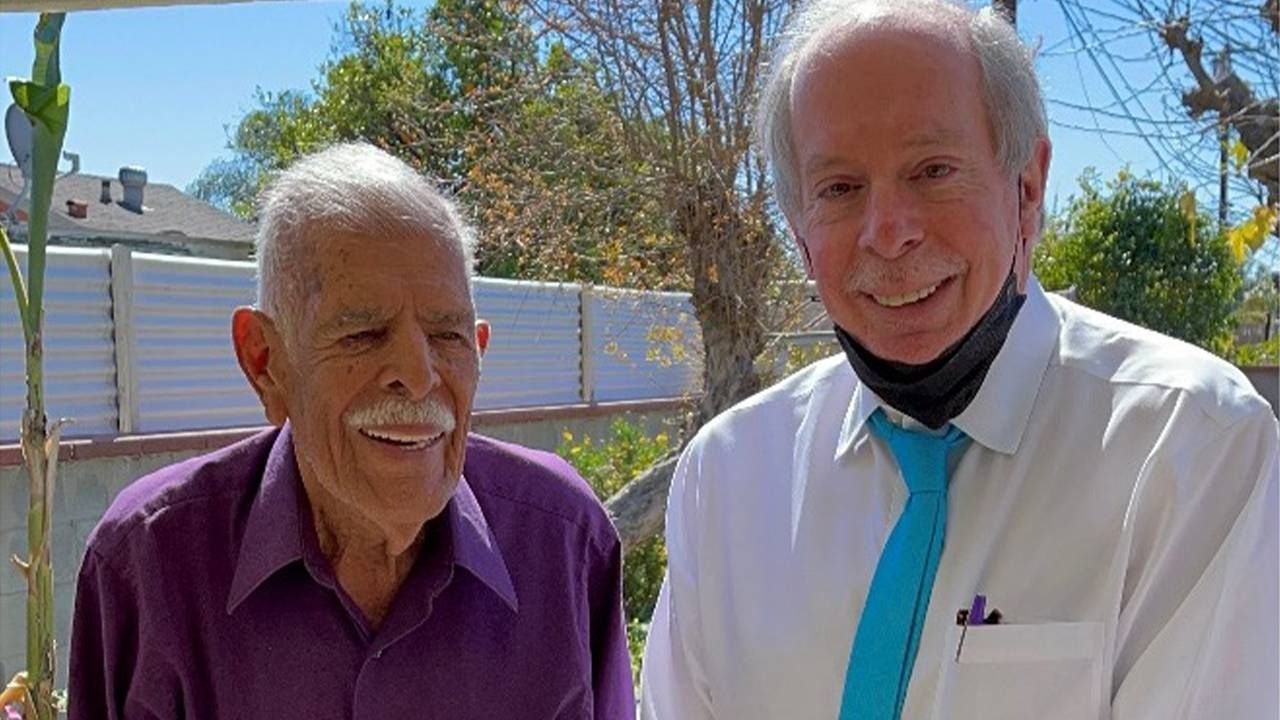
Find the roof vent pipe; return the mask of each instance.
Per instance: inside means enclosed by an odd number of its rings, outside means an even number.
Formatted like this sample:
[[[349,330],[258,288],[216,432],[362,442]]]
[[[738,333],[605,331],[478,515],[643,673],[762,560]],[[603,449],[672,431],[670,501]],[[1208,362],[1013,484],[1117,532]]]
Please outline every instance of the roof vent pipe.
[[[110,187],[110,180],[104,178],[101,182],[101,187],[100,202],[104,204],[108,204],[112,202]]]
[[[122,201],[123,206],[135,212],[143,213],[143,205],[144,189],[147,182],[147,175],[143,167],[133,166],[121,167],[119,174],[119,179],[124,189],[124,195]]]

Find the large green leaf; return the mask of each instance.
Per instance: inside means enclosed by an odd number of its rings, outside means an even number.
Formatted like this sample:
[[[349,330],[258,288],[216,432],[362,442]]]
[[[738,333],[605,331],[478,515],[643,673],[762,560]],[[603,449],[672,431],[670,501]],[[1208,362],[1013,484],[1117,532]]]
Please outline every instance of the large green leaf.
[[[60,138],[65,134],[69,113],[70,86],[63,84],[48,86],[31,81],[16,79],[9,79],[10,89],[15,102],[37,126],[43,125],[45,129]]]
[[[36,58],[33,64],[32,81],[47,87],[56,87],[61,84],[60,69],[60,34],[65,17],[65,13],[45,13],[40,16],[34,35]]]
[[[9,85],[14,101],[26,114],[33,124],[31,200],[28,230],[27,304],[29,314],[42,313],[48,222],[53,188],[69,117],[70,87],[61,83],[59,53],[60,34],[65,17],[64,13],[45,13],[40,15],[34,35],[36,58],[33,63],[32,80],[11,79]],[[30,323],[34,329],[40,325],[34,316]]]
[[[41,313],[49,215],[55,179],[69,117],[70,87],[64,84],[48,88],[30,81],[10,80],[10,88],[15,101],[33,122],[31,197],[28,231],[29,254],[27,272],[29,313]]]

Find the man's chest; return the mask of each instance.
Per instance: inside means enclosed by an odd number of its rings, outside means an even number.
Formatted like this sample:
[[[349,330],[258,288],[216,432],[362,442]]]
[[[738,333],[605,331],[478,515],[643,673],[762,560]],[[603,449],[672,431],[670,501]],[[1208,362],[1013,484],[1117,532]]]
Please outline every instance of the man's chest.
[[[1112,645],[1127,572],[1126,520],[1141,464],[1116,454],[1064,457],[1054,470],[1039,469],[1019,457],[979,451],[959,462],[949,487],[945,548],[933,588],[904,718],[954,717],[948,709],[965,701],[953,688],[1019,683],[1041,695],[1085,696],[1090,707],[1094,693],[1105,693]],[[837,713],[852,641],[880,553],[907,499],[886,454],[864,447],[841,469],[811,474],[798,494],[794,484],[757,503],[753,521],[740,511],[719,511],[712,524],[721,530],[705,540],[699,559],[703,631],[713,695],[731,717],[832,717]],[[1000,637],[980,631],[975,648],[988,652],[981,667],[957,660],[956,611],[969,606],[979,593],[1006,618]],[[1047,656],[1017,650],[1038,645],[1048,644],[1075,647],[1065,659],[1073,670],[1043,675]],[[1013,702],[1017,697],[1007,693],[999,702]]]
[[[591,660],[567,608],[558,609],[564,621],[553,625],[542,622],[537,605],[530,601],[521,616],[500,603],[447,588],[435,599],[429,614],[415,622],[396,615],[394,604],[385,625],[370,637],[351,621],[341,601],[328,589],[313,585],[287,588],[280,582],[255,592],[230,615],[192,617],[178,625],[181,638],[173,638],[176,647],[187,648],[177,667],[140,667],[138,692],[176,703],[183,718],[263,717],[354,718],[454,718],[503,717],[589,718],[592,706]]]

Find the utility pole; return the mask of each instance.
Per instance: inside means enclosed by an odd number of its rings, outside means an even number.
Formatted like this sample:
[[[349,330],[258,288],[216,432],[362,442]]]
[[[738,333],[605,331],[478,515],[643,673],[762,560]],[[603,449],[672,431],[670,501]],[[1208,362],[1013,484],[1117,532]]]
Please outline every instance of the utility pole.
[[[1219,232],[1225,232],[1228,226],[1229,200],[1228,194],[1230,125],[1229,118],[1225,112],[1219,111],[1218,133],[1219,149],[1219,187],[1218,228]],[[1231,72],[1230,47],[1228,43],[1213,62],[1214,80],[1221,87]]]
[[[1006,19],[1015,27],[1017,26],[1017,0],[993,0],[992,5],[993,9],[1000,14]]]

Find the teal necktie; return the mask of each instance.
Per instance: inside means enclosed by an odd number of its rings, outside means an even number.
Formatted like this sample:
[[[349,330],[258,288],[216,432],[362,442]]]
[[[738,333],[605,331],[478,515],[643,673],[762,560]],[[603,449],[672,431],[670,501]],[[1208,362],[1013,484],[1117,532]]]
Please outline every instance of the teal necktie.
[[[839,720],[899,720],[917,652],[919,641],[944,543],[947,509],[947,462],[950,451],[965,447],[970,438],[952,424],[940,435],[903,429],[891,423],[880,408],[868,419],[873,432],[888,444],[898,463],[910,494],[879,558],[855,636],[847,668]]]

